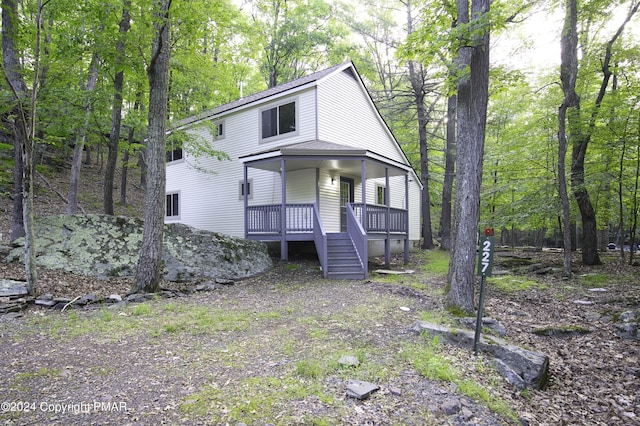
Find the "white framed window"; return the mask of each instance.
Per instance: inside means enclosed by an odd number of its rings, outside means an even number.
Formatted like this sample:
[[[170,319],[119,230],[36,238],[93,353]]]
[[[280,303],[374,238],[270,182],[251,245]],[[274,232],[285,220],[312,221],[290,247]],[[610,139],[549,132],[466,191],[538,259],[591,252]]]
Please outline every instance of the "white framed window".
[[[247,184],[247,195],[248,199],[252,199],[253,197],[253,179],[248,179]],[[244,200],[244,192],[245,188],[244,184],[244,180],[240,180],[242,181],[239,181],[238,190],[238,195],[239,193],[238,199],[240,200]]]
[[[214,123],[214,129],[215,133],[214,136],[214,140],[220,140],[225,138],[226,127],[224,121],[219,121]]]
[[[386,207],[387,201],[387,193],[386,188],[385,186],[380,184],[376,184],[375,188],[376,194],[376,204],[381,205],[385,205]]]
[[[297,106],[298,102],[295,100],[283,103],[260,110],[260,118],[261,140],[265,140],[277,137],[283,135],[298,134],[297,113]]]
[[[180,192],[178,191],[176,192],[166,193],[165,208],[165,217],[172,219],[180,219]]]
[[[183,151],[181,147],[172,149],[170,146],[168,151],[167,149],[166,156],[166,163],[175,162],[183,159]]]

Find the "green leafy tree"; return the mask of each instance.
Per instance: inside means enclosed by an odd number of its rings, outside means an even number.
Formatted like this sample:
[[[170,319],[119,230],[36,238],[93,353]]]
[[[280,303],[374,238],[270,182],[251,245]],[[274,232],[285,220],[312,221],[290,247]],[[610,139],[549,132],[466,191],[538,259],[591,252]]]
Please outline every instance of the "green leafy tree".
[[[576,85],[579,76],[578,49],[578,11],[577,0],[567,0],[566,6],[565,25],[563,32],[562,46],[561,79],[565,96],[566,119],[568,130],[567,139],[572,148],[571,161],[571,183],[572,191],[580,211],[582,222],[582,260],[585,265],[596,265],[601,263],[598,253],[596,215],[585,177],[585,161],[587,157],[587,149],[594,133],[603,100],[606,94],[612,74],[611,70],[615,44],[627,25],[640,7],[640,2],[631,2],[626,18],[614,34],[604,45],[598,56],[601,61],[601,71],[602,77],[593,102],[590,115],[584,117],[581,106],[581,97],[576,90]],[[596,9],[603,6],[593,5]],[[586,37],[586,30],[581,34]]]
[[[328,53],[341,37],[346,36],[342,27],[333,20],[333,8],[323,0],[256,0],[251,2],[251,15],[257,31],[254,41],[263,48],[260,60],[260,70],[268,87],[274,87],[284,82],[292,80],[327,65]]]

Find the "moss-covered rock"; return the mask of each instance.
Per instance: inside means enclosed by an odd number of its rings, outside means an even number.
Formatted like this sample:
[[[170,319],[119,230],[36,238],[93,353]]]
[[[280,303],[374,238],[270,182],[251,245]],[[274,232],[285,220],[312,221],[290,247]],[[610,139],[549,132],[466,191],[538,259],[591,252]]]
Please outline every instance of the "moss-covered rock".
[[[137,219],[105,215],[57,215],[37,220],[35,228],[37,260],[39,266],[96,276],[102,278],[135,276],[142,239],[143,222]],[[264,243],[240,239],[200,230],[181,224],[166,224],[164,231],[163,252],[164,278],[171,281],[190,281],[206,278],[220,278],[235,279],[248,277],[264,271],[273,266]],[[24,247],[21,239],[4,261],[16,261],[22,258]]]

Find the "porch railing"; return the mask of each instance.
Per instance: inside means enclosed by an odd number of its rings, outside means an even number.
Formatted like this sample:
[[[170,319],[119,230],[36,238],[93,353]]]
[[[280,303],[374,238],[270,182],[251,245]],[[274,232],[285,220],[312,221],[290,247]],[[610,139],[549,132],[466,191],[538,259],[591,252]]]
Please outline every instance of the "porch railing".
[[[407,210],[394,208],[389,208],[385,206],[366,204],[366,209],[364,204],[360,203],[352,203],[353,209],[358,220],[362,223],[363,212],[366,212],[365,228],[367,232],[371,232],[384,233],[388,232],[395,233],[408,233],[408,214]]]
[[[347,222],[347,233],[351,239],[357,252],[366,275],[367,270],[368,254],[368,239],[367,234],[360,221],[359,221],[351,204],[347,204],[346,220]]]
[[[325,279],[327,276],[328,270],[328,253],[327,234],[325,230],[321,221],[317,204],[313,204],[314,218],[314,241],[320,264]]]
[[[357,203],[352,203],[353,213],[361,224],[363,213],[366,217],[364,229],[368,233],[408,233],[408,213],[405,209],[389,208],[384,206],[367,204]],[[282,204],[247,206],[247,234],[281,234],[282,229]],[[304,204],[286,204],[286,233],[314,233],[316,217],[318,213],[314,203]]]
[[[282,230],[282,205],[260,205],[258,206],[248,206],[246,211],[247,219],[247,232],[250,234],[280,234]],[[297,233],[312,233],[314,230],[314,219],[316,215],[314,211],[314,204],[286,204],[286,232]]]

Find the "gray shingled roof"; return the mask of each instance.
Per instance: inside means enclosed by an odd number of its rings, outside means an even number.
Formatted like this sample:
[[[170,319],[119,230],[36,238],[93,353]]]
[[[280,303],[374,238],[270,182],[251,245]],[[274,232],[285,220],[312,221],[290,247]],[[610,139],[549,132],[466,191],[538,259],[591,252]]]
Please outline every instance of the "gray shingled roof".
[[[353,65],[351,61],[350,61],[304,76],[277,86],[248,96],[201,113],[184,119],[179,122],[177,127],[181,127],[240,107],[290,90],[319,80],[322,78],[347,65]]]
[[[358,154],[362,155],[366,153],[366,149],[320,140],[312,140],[310,141],[296,143],[288,145],[275,147],[262,151],[241,156],[240,158],[246,158],[265,154],[273,152],[279,152],[283,155],[310,154],[314,153],[329,152],[337,153],[342,152],[345,154]]]

